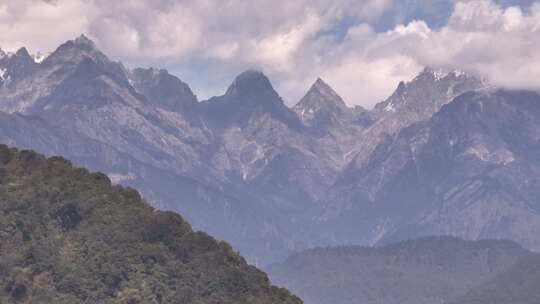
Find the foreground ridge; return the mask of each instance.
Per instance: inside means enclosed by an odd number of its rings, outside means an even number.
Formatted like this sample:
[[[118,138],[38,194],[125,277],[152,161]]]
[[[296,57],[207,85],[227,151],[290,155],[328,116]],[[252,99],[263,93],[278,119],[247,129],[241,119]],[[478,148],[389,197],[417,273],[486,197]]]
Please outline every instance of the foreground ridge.
[[[19,151],[0,144],[0,303],[292,303],[302,303],[299,299],[291,295],[288,291],[271,286],[265,274],[251,266],[225,242],[219,242],[202,232],[194,232],[188,223],[175,213],[157,211],[142,200],[138,192],[132,189],[112,185],[108,177],[100,173],[90,173],[85,169],[73,167],[69,161],[59,157],[46,158],[32,151]]]

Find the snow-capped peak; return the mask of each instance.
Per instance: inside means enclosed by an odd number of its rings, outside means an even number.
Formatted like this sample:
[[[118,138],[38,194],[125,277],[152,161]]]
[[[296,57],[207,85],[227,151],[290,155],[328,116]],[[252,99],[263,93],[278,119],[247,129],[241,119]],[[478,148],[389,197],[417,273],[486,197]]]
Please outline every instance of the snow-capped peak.
[[[440,81],[441,80],[447,76],[448,76],[450,72],[444,69],[436,69],[432,71],[432,73],[436,81]]]
[[[99,62],[104,64],[111,64],[111,62],[96,46],[92,40],[83,35],[68,41],[59,46],[56,50],[46,57],[43,63],[49,65],[59,65],[67,63],[79,63],[86,58],[89,58],[96,62]]]
[[[441,81],[449,77],[459,78],[464,77],[469,77],[468,73],[462,70],[458,69],[440,68],[436,68],[426,67],[419,76],[418,76],[412,81],[421,79],[422,77],[428,75],[426,76],[432,77],[437,82]]]

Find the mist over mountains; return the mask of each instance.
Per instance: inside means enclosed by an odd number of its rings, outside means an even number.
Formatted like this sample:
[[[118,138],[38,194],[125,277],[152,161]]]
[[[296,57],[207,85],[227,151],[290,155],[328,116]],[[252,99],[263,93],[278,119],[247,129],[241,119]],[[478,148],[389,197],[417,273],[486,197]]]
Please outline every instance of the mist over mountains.
[[[537,232],[540,225],[539,172],[540,97],[536,92],[506,90],[492,87],[477,77],[460,72],[427,68],[414,79],[400,83],[390,97],[372,109],[350,108],[323,79],[317,79],[301,101],[291,108],[287,107],[266,76],[259,71],[249,70],[237,76],[223,95],[200,102],[186,83],[162,69],[128,68],[109,59],[84,35],[63,44],[42,61],[37,61],[23,48],[14,54],[0,53],[0,141],[16,147],[30,148],[49,155],[61,155],[82,166],[107,173],[113,182],[135,187],[157,208],[181,212],[193,226],[230,243],[254,264],[265,265],[282,260],[293,252],[317,246],[356,244],[373,245],[433,234],[458,236],[465,239],[502,238],[513,240],[534,251],[540,248]]]

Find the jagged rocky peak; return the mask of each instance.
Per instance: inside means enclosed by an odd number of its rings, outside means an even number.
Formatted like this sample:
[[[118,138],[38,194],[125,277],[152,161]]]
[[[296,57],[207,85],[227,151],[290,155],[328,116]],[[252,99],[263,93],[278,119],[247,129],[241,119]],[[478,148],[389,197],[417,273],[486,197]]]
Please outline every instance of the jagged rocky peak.
[[[268,77],[262,72],[258,70],[251,69],[246,71],[245,71],[238,75],[228,89],[225,95],[234,96],[249,99],[254,102],[259,101],[269,101],[269,98],[281,100],[279,96],[275,91]]]
[[[23,59],[28,59],[32,60],[32,58],[29,53],[26,47],[21,47],[16,53],[15,55],[20,58]]]
[[[251,69],[243,72],[236,77],[223,96],[216,99],[231,105],[235,105],[239,107],[244,107],[244,109],[239,109],[237,110],[258,109],[264,109],[264,111],[270,111],[288,109],[279,95],[275,90],[267,76],[262,71]]]
[[[4,51],[0,49],[0,59],[4,61],[3,65],[10,66],[16,65],[27,64],[33,62],[33,60],[28,51],[25,47],[22,47],[19,49],[14,53],[8,52],[4,52]]]
[[[484,81],[468,73],[455,69],[434,68],[426,67],[412,80],[407,82],[400,82],[393,94],[386,100],[380,103],[375,106],[375,112],[382,113],[391,113],[400,112],[400,109],[406,109],[412,111],[426,112],[424,116],[430,116],[442,106],[457,96],[465,92],[482,88],[486,86]]]
[[[306,94],[295,107],[295,109],[303,111],[310,111],[329,110],[342,112],[347,110],[348,108],[346,104],[340,96],[325,82],[320,78],[318,78]]]
[[[104,64],[110,63],[110,61],[97,47],[93,41],[83,34],[75,39],[68,41],[61,45],[50,55],[42,62],[46,65],[67,64],[65,63],[78,64],[86,58],[89,58],[96,62]]]
[[[197,102],[197,98],[188,85],[175,76],[170,74],[167,70],[163,69],[149,68],[136,68],[130,73],[129,77],[133,86],[139,93],[143,95],[151,102],[157,106],[160,106],[168,110],[174,111],[193,107]]]
[[[73,43],[79,45],[84,45],[90,48],[95,48],[95,43],[86,36],[87,35],[82,34],[81,35],[73,40]]]
[[[12,65],[15,65],[17,69],[27,69],[31,68],[35,66],[35,62],[31,56],[30,55],[28,51],[25,47],[22,47],[16,52],[14,57],[12,57]]]
[[[293,128],[301,128],[301,123],[296,114],[286,106],[280,96],[274,89],[269,79],[261,71],[250,69],[237,76],[224,95],[212,98],[202,103],[200,107],[211,123],[219,125],[245,125],[254,114],[263,115],[267,114]]]
[[[36,64],[24,46],[14,53],[0,53],[0,78],[3,80],[8,80],[9,78],[9,83],[14,83],[30,73],[35,70]]]
[[[342,99],[327,83],[320,78],[317,78],[317,79],[310,89],[311,90],[307,93],[310,94],[317,94],[324,97],[326,101],[330,101],[335,102],[333,103],[343,106],[347,107],[345,103]]]
[[[329,123],[333,118],[347,114],[352,114],[355,110],[349,108],[340,96],[325,82],[320,78],[318,78],[308,91],[304,97],[295,105],[293,109],[304,123],[309,126],[318,125],[325,123]]]
[[[460,79],[475,78],[474,76],[464,71],[458,69],[436,68],[429,67],[425,67],[424,69],[413,81],[425,80],[438,81],[442,81],[450,79]]]

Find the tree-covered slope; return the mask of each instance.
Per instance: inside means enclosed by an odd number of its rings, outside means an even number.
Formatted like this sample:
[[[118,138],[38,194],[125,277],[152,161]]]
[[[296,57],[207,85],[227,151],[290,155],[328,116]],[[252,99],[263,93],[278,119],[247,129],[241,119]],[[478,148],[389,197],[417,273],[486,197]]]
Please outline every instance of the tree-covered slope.
[[[379,247],[360,247],[356,246],[316,248],[293,255],[284,262],[270,267],[269,273],[274,283],[285,286],[298,295],[308,304],[423,304],[446,303],[463,296],[472,290],[484,290],[484,285],[500,276],[508,277],[505,273],[510,272],[530,253],[514,242],[496,240],[466,241],[452,237],[428,237]],[[469,302],[462,304],[522,304],[531,302]],[[524,290],[510,287],[513,291]],[[528,298],[527,294],[523,294],[521,298]],[[537,280],[528,284],[538,284]]]
[[[536,254],[531,254],[522,259],[511,268],[499,275],[480,287],[470,291],[466,295],[455,301],[450,304],[535,304],[540,303],[540,255]]]
[[[157,211],[144,202],[135,190],[112,185],[106,175],[72,167],[65,159],[54,157],[49,159],[30,151],[19,151],[0,145],[0,303],[214,303],[302,303],[299,299],[291,295],[288,291],[271,286],[265,274],[250,265],[227,244],[216,240],[202,232],[195,232],[178,214]]]

